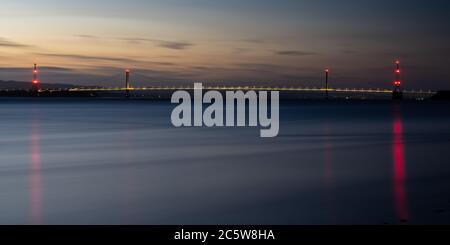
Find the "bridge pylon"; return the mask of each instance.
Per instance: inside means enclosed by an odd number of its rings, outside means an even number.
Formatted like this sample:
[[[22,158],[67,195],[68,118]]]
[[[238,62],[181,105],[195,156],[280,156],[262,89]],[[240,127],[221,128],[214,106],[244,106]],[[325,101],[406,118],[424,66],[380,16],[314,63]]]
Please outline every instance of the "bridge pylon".
[[[127,69],[125,71],[125,79],[126,77],[125,84],[125,96],[128,98],[130,95],[130,71],[131,70]]]
[[[393,93],[393,99],[395,100],[399,100],[403,99],[403,94],[401,77],[400,60],[397,59],[395,62],[396,67],[395,72],[395,77]]]
[[[326,68],[325,71],[325,84],[326,98],[328,101],[329,97],[329,72],[330,72],[329,68]]]
[[[33,73],[32,87],[32,91],[37,92],[39,91],[40,86],[38,78],[38,73],[37,64],[34,64]]]

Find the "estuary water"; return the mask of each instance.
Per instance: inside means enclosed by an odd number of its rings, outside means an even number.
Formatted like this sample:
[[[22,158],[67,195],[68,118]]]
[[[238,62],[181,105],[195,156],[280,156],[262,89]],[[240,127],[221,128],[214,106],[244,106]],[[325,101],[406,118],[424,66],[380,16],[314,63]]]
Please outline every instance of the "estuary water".
[[[0,224],[450,224],[450,103],[439,102],[281,102],[280,115],[280,135],[276,138],[259,138],[259,128],[175,128],[171,126],[170,115],[174,107],[169,101],[58,99],[1,99],[0,107]]]

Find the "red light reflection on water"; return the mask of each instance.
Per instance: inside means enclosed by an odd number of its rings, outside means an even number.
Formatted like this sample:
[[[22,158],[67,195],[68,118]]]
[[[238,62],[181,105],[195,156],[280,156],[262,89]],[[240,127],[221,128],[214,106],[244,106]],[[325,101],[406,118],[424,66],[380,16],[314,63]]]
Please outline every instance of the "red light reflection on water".
[[[403,124],[402,119],[400,115],[396,115],[393,124],[393,140],[392,144],[393,156],[393,165],[394,176],[393,180],[394,192],[394,199],[395,211],[396,215],[399,220],[408,220],[409,217],[407,203],[407,198],[405,185],[406,177],[406,166],[404,145],[403,138]]]
[[[29,179],[30,189],[30,218],[32,224],[41,224],[42,220],[42,191],[41,168],[41,159],[40,142],[40,138],[39,125],[35,122],[32,123],[31,138],[31,165],[30,167],[31,171]]]

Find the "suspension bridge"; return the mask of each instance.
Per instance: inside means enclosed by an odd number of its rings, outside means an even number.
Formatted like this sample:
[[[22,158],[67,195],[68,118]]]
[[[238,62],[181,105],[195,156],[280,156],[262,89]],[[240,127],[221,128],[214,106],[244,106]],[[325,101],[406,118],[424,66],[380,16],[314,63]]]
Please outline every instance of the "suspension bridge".
[[[391,94],[394,92],[392,90],[384,89],[369,89],[347,88],[333,88],[301,87],[283,87],[261,86],[203,86],[203,90],[216,90],[220,91],[235,90],[240,90],[247,91],[245,90],[266,91],[281,91],[304,92],[331,92],[354,93],[372,93],[387,94]],[[194,90],[194,86],[151,86],[149,87],[132,87],[128,88],[124,87],[108,88],[71,88],[67,91],[78,92],[113,92],[140,91],[161,91],[184,90]],[[403,90],[402,92],[406,94],[436,94],[432,91],[414,90]],[[61,91],[59,90],[52,90],[55,91]]]
[[[329,79],[330,69],[325,69],[325,87],[310,87],[288,86],[204,86],[203,90],[216,90],[220,91],[237,90],[247,91],[251,90],[258,91],[275,91],[298,92],[311,92],[324,93],[328,100],[329,93],[366,94],[392,94],[393,99],[402,99],[404,94],[408,95],[425,96],[433,96],[436,92],[430,90],[426,91],[422,90],[407,90],[402,88],[402,82],[400,76],[401,72],[400,65],[400,60],[395,60],[395,70],[394,68],[395,79],[393,83],[393,89],[367,88],[336,88],[329,86]],[[34,64],[32,86],[31,92],[32,91],[37,94],[44,93],[56,93],[61,92],[72,93],[84,93],[107,92],[123,92],[126,97],[129,97],[131,92],[136,91],[165,91],[188,90],[194,90],[194,86],[151,86],[139,87],[131,86],[130,75],[131,71],[128,69],[125,70],[125,82],[123,87],[79,87],[60,89],[41,89],[38,77],[38,68],[36,64]]]

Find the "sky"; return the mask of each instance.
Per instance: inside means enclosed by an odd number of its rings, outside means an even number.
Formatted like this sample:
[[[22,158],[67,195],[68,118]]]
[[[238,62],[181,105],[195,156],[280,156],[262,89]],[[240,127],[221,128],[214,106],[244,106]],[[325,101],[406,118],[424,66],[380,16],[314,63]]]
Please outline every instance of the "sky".
[[[450,2],[442,0],[340,0],[226,0],[130,0],[126,1],[108,0],[2,0],[0,4],[0,80],[30,81],[33,62],[40,65],[40,80],[44,83],[67,83],[81,85],[123,86],[123,71],[127,68],[131,69],[133,85],[138,86],[169,83],[215,82],[219,83],[242,82],[283,85],[322,86],[325,67],[331,70],[331,82],[333,87],[391,88],[393,79],[393,61],[398,57],[402,63],[402,79],[406,88],[417,89],[450,89],[450,16]]]

